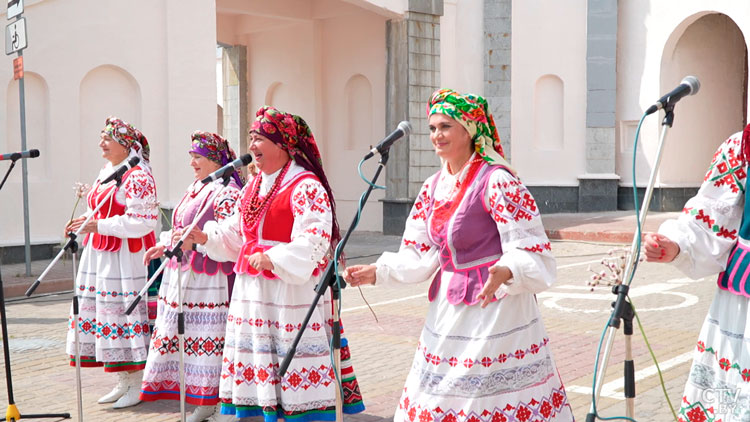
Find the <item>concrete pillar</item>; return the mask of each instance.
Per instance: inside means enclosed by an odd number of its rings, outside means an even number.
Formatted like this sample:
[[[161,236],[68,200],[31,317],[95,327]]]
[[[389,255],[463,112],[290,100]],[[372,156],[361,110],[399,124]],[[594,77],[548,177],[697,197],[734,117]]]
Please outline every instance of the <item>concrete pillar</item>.
[[[512,0],[484,0],[484,39],[485,45],[484,68],[484,95],[490,106],[506,158],[511,160],[511,145],[510,141],[511,127],[511,51],[512,29]]]
[[[386,76],[386,133],[390,133],[403,120],[409,120],[413,126],[412,134],[407,138],[396,143],[391,149],[386,171],[386,194],[383,200],[383,233],[388,234],[399,234],[403,233],[406,218],[424,180],[439,169],[439,161],[432,150],[426,115],[426,104],[430,96],[438,87],[440,80],[440,56],[439,19],[443,12],[443,0],[409,0],[409,10],[405,15],[405,19],[397,21],[389,20],[386,24],[387,65]]]
[[[601,211],[617,209],[617,192],[619,177],[615,173],[615,118],[616,96],[616,54],[618,5],[616,0],[588,0],[587,33],[587,102],[586,125],[586,174],[579,176],[579,211]]]
[[[248,119],[255,117],[248,115],[247,55],[246,46],[242,45],[223,48],[222,66],[223,82],[223,130],[222,134],[239,156],[247,151],[247,141]]]

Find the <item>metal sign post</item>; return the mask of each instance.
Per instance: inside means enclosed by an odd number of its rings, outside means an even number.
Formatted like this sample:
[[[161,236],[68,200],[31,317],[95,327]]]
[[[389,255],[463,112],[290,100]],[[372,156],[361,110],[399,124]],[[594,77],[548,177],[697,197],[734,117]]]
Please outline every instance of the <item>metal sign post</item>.
[[[18,57],[14,62],[14,74],[17,78],[19,82],[21,144],[21,150],[26,150],[25,96],[23,70],[23,51],[27,46],[27,40],[26,23],[25,18],[21,17],[23,10],[23,0],[8,0],[8,19],[16,18],[17,19],[6,26],[6,34],[5,45],[6,55],[17,53]],[[29,212],[28,175],[27,160],[25,157],[22,161],[22,180],[23,202],[24,224],[24,238],[25,264],[26,276],[31,276],[30,228],[29,219]]]

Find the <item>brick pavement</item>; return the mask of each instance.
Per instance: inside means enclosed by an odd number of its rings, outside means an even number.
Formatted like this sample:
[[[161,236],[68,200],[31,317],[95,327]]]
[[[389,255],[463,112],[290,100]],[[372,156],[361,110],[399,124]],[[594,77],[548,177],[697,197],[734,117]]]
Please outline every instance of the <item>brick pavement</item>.
[[[343,296],[343,318],[367,409],[364,414],[346,417],[349,422],[383,421],[391,419],[413,357],[426,310],[425,285],[406,285],[398,288],[365,287],[362,291],[379,319],[377,323],[366,307],[358,289],[345,289]],[[609,293],[606,287],[590,293],[585,286],[587,262],[598,260],[611,246],[582,242],[558,241],[553,244],[559,268],[557,285],[539,297],[540,306],[551,340],[551,345],[577,419],[584,420],[591,398],[580,392],[590,387],[596,343],[609,315]],[[8,303],[7,307],[12,356],[15,399],[21,413],[70,412],[75,417],[75,371],[66,365],[64,351],[65,329],[70,297],[70,293]],[[680,281],[681,275],[668,266],[642,264],[631,291],[653,348],[660,362],[691,351],[714,290],[713,281],[690,282]],[[96,399],[110,388],[114,380],[99,369],[83,369],[84,416],[86,420],[105,421],[133,420],[158,421],[177,421],[179,405],[175,402],[144,403],[134,408],[118,411],[96,404]],[[642,421],[665,421],[671,419],[655,375],[637,381],[636,416]],[[374,255],[370,249],[394,249],[398,243],[397,237],[376,236],[353,239],[350,256]],[[673,404],[678,406],[690,362],[686,360],[665,371],[666,387]],[[622,335],[618,332],[605,382],[617,386],[623,360]],[[653,366],[637,327],[633,340],[636,371]],[[599,403],[600,413],[608,415],[624,415],[624,401],[604,396]],[[368,263],[374,258],[369,256],[360,260]],[[0,396],[5,397],[4,384]]]

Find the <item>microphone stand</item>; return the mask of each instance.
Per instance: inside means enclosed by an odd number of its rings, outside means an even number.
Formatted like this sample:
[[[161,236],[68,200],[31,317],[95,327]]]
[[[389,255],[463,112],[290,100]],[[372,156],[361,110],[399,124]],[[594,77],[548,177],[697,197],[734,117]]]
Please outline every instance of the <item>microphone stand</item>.
[[[339,315],[340,311],[340,289],[345,287],[345,283],[341,277],[335,273],[335,263],[339,261],[338,251],[343,250],[351,234],[359,222],[359,213],[355,215],[347,231],[337,247],[333,259],[329,264],[315,289],[316,295],[290,348],[279,367],[278,374],[281,379],[285,375],[292,360],[296,354],[297,347],[321,297],[329,286],[331,287],[333,304],[334,302],[332,336],[335,378],[340,382],[340,364],[341,330]],[[389,158],[388,149],[382,153],[377,169],[360,203],[365,204]],[[343,405],[342,388],[339,382],[336,389],[336,421],[343,421]]]
[[[7,324],[7,320],[1,270],[0,271],[0,322],[2,330],[2,337],[4,360],[6,382],[8,397],[8,406],[6,412],[6,421],[16,421],[21,420],[22,416],[17,408],[14,398],[12,383],[11,364],[9,346],[9,338]],[[60,414],[25,414],[23,417],[29,419],[53,418],[66,419],[71,419],[70,413],[62,413]],[[13,159],[4,177],[0,183],[0,190],[2,189],[10,173],[15,166],[17,159]],[[80,404],[80,386],[79,388],[79,402]],[[79,403],[79,415],[80,415],[81,408]],[[75,263],[74,265],[74,273],[75,271]]]
[[[173,257],[177,259],[178,269],[181,264],[183,256],[182,246],[184,241],[208,210],[212,208],[207,199],[207,201],[202,208],[189,227],[183,231],[182,235],[179,240],[172,248],[165,251],[164,255],[169,259],[165,259],[150,279],[127,308],[125,314],[130,315],[156,278],[162,273]],[[180,405],[181,421],[184,422],[186,415],[184,365],[185,341],[184,343],[185,326],[185,322],[183,306],[183,289],[187,286],[183,286],[178,276],[178,315],[177,320],[179,353],[180,395]],[[231,182],[231,173],[222,176],[221,189],[219,193]],[[187,284],[188,279],[184,280]],[[209,193],[209,200],[211,196]]]
[[[624,374],[624,393],[626,400],[626,414],[628,418],[634,419],[635,381],[635,372],[632,354],[632,342],[634,310],[630,302],[626,300],[630,286],[630,281],[635,271],[636,262],[639,258],[636,254],[641,240],[637,231],[633,238],[631,247],[621,284],[613,286],[612,291],[617,297],[612,304],[613,309],[608,323],[607,332],[608,336],[601,365],[597,368],[595,384],[595,390],[589,412],[586,416],[585,422],[593,422],[597,419],[595,403],[599,400],[605,374],[614,341],[614,337],[622,319],[624,323],[625,347]],[[641,222],[644,222],[647,216],[662,155],[667,132],[672,126],[674,119],[674,103],[669,102],[664,108],[665,114],[662,124],[662,130],[657,150],[655,163],[652,169],[639,216]],[[633,184],[637,183],[634,177]]]

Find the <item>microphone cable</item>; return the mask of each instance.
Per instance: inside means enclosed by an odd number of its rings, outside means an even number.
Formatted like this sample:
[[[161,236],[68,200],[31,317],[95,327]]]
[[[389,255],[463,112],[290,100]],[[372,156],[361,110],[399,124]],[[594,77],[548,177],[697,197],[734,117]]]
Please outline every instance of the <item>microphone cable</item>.
[[[632,176],[634,206],[637,228],[636,257],[632,258],[633,264],[633,268],[628,279],[623,281],[628,287],[631,284],[636,271],[641,252],[642,236],[642,223],[640,217],[640,208],[638,199],[636,177],[636,163],[638,142],[642,124],[648,113],[644,113],[639,122],[635,134],[633,149],[632,166],[631,170]],[[599,415],[596,409],[596,383],[599,367],[599,361],[606,332],[613,315],[611,314],[603,330],[598,344],[592,381],[592,390],[591,395],[593,412],[596,418],[603,420],[624,420],[633,422],[637,422],[635,419],[624,416],[604,417]],[[663,394],[666,399],[675,422],[679,419],[669,398],[659,363],[651,346],[632,300],[628,294],[628,302],[632,308],[639,330],[643,338],[645,344],[656,367],[658,373]]]
[[[339,305],[337,312],[339,323],[341,320],[341,313],[343,306],[343,297],[341,285],[341,278],[339,270],[340,259],[342,252],[343,243],[339,242],[334,252],[333,258],[334,272],[336,279],[336,286],[339,291]],[[360,196],[357,207],[356,214],[350,229],[353,232],[360,222],[361,216],[365,203],[366,190]],[[364,157],[359,163],[357,167],[358,173],[361,179],[374,189],[386,189],[386,187],[372,183],[365,177],[362,170],[362,166],[366,160]],[[329,342],[329,356],[332,368],[335,368],[335,351],[333,341],[336,334],[332,332],[331,338]],[[334,370],[334,376],[340,392],[343,406],[344,395],[343,384],[339,373]],[[361,295],[367,306],[377,321],[378,319],[369,303],[365,298],[360,286],[357,286]],[[348,340],[339,334],[341,344],[341,348],[348,346]],[[340,323],[339,330],[343,327]]]

